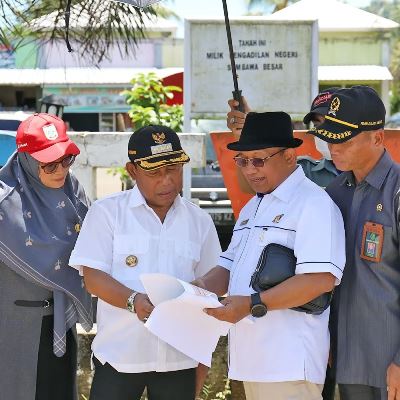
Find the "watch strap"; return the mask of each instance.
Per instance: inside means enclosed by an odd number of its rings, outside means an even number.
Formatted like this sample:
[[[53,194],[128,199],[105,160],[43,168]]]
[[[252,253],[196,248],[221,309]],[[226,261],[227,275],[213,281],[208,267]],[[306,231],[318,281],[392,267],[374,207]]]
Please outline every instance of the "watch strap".
[[[136,313],[134,305],[134,302],[135,298],[138,294],[138,292],[134,291],[133,292],[128,298],[126,304],[126,309],[132,313]]]
[[[258,304],[263,304],[261,298],[260,293],[258,292],[254,292],[256,293],[251,294],[251,307]]]

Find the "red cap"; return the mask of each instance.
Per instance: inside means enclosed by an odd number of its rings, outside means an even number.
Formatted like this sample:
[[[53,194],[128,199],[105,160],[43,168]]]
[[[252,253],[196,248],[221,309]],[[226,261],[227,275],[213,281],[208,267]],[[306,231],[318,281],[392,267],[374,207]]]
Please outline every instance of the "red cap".
[[[78,155],[80,152],[79,148],[68,138],[66,131],[66,126],[63,120],[53,115],[44,113],[39,113],[32,116],[21,122],[17,130],[16,141],[18,152],[27,152],[34,158],[40,162],[46,163],[54,161],[66,155]]]

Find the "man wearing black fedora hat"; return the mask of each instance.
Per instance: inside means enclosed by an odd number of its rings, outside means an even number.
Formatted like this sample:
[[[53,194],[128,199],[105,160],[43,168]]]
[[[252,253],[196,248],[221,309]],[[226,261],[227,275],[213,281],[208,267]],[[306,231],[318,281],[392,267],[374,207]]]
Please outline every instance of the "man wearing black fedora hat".
[[[296,161],[303,169],[307,177],[320,186],[325,188],[339,173],[339,172],[331,160],[331,156],[325,142],[315,136],[315,143],[316,149],[321,153],[322,158],[318,160],[308,156],[299,156]],[[303,123],[308,127],[311,123],[315,127],[323,123],[325,116],[328,111],[328,105],[333,94],[341,88],[338,87],[331,87],[320,92],[314,99],[311,105],[310,110],[303,118]],[[251,111],[246,99],[242,97],[245,108],[244,113],[236,109],[238,105],[237,101],[233,99],[229,100],[230,111],[227,114],[227,126],[235,135],[239,136],[245,120],[247,113]],[[248,192],[248,188],[243,185],[240,174],[239,181],[243,190]]]
[[[340,173],[333,163],[331,155],[326,142],[315,136],[315,147],[322,154],[322,159],[318,160],[312,158],[308,156],[297,156],[297,162],[303,169],[306,176],[321,187],[327,187]],[[310,110],[303,118],[304,125],[317,127],[322,124],[329,109],[329,105],[333,95],[341,88],[339,87],[331,87],[320,92],[314,99],[311,105]],[[227,115],[227,125],[230,130],[239,136],[247,113],[250,112],[250,108],[245,98],[243,97],[243,102],[245,106],[245,114],[236,109],[238,102],[232,99],[228,101],[230,109]],[[336,385],[334,380],[332,368],[328,365],[326,374],[326,378],[322,395],[324,400],[333,400],[335,396]],[[240,171],[238,171],[238,178],[241,189],[248,193],[249,188],[243,181]]]
[[[391,400],[400,399],[400,253],[399,249],[400,235],[400,167],[391,158],[384,146],[385,107],[375,90],[366,86],[356,86],[339,90],[332,96],[324,123],[308,132],[327,142],[334,162],[338,168],[344,172],[327,187],[327,191],[342,212],[346,228],[346,266],[341,286],[334,296],[332,310],[333,365],[340,392],[341,400]]]
[[[220,294],[228,293],[228,297],[223,301],[224,307],[205,310],[208,314],[218,319],[235,323],[229,333],[229,377],[244,381],[247,400],[320,400],[324,381],[329,349],[329,334],[328,330],[329,306],[316,315],[292,310],[331,290],[340,282],[345,261],[343,221],[339,210],[325,192],[305,176],[301,167],[297,166],[295,148],[301,145],[302,141],[293,137],[292,123],[289,115],[283,112],[248,113],[239,141],[228,144],[228,149],[235,151],[233,158],[251,187],[257,193],[243,208],[235,225],[231,242],[227,250],[220,256],[218,266],[196,281],[198,285]],[[263,264],[263,256],[271,246],[280,248],[292,253],[296,260],[293,264],[294,275],[269,289],[260,291],[253,289],[254,278]],[[244,318],[251,318],[255,323],[249,324]]]
[[[99,298],[97,310],[97,333],[92,345],[95,372],[90,396],[90,400],[139,400],[146,387],[148,400],[194,400],[196,379],[198,393],[201,387],[196,368],[198,363],[156,337],[144,326],[154,307],[147,296],[139,276],[144,273],[165,273],[186,281],[191,281],[205,273],[216,264],[221,250],[216,230],[211,217],[197,206],[181,197],[183,164],[189,163],[189,156],[182,148],[178,135],[169,127],[152,125],[141,128],[131,135],[127,151],[129,159],[125,169],[136,182],[134,189],[115,194],[95,202],[85,220],[69,263],[80,270],[83,274],[87,290]]]

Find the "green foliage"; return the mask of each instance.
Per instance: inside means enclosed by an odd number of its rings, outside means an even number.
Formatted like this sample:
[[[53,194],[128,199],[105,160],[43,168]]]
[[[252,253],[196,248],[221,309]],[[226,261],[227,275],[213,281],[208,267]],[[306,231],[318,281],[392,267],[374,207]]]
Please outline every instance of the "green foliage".
[[[91,61],[93,65],[97,65],[105,59],[110,59],[112,51],[116,46],[122,55],[134,54],[137,45],[146,35],[145,21],[153,19],[160,13],[168,13],[159,6],[155,8],[149,7],[142,10],[121,2],[94,0],[73,0],[71,5],[70,22],[70,39],[74,50],[81,56]],[[65,40],[66,32],[64,21],[67,0],[0,0],[0,44],[12,49],[13,51],[33,41],[41,45],[48,43],[58,43]]]
[[[167,126],[178,132],[182,130],[183,124],[183,107],[179,105],[170,106],[166,104],[167,100],[173,98],[175,92],[180,92],[183,90],[176,86],[164,86],[161,79],[154,73],[139,74],[131,80],[132,88],[124,91],[120,94],[125,95],[127,104],[131,106],[129,114],[134,124],[135,130],[150,124],[158,124]]]
[[[299,0],[247,0],[248,6],[249,11],[254,7],[258,5],[270,7],[273,6],[273,11],[271,12],[275,12],[283,9],[290,5],[290,4],[295,2]]]
[[[374,14],[390,19],[398,21],[396,18],[396,13],[398,17],[399,11],[400,1],[398,0],[386,1],[388,0],[372,0],[369,6],[365,7],[365,10]]]
[[[400,29],[398,28],[393,30],[391,40],[391,60],[390,69],[394,79],[392,83],[391,100],[390,98],[391,108],[391,114],[400,111]],[[400,1],[398,0],[389,1],[385,0],[372,0],[369,6],[364,9],[367,11],[400,23]]]
[[[134,125],[135,130],[151,124],[167,126],[177,132],[181,132],[183,125],[183,109],[182,105],[173,105],[171,106],[166,104],[167,100],[173,98],[175,92],[181,92],[182,88],[175,86],[164,86],[161,79],[154,73],[145,74],[139,73],[131,80],[132,88],[124,91],[120,94],[126,97],[126,102],[131,108],[128,113]],[[119,176],[124,189],[132,187],[132,181],[124,167],[109,169],[108,173]]]

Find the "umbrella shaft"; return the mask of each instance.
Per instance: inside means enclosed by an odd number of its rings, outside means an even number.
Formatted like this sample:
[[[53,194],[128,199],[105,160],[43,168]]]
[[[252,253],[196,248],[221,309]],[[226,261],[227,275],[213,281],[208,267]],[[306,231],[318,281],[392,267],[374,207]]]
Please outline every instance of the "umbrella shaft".
[[[231,33],[227,6],[226,0],[222,0],[224,12],[225,22],[229,51],[231,66],[232,74],[233,78],[234,88],[236,92],[239,91],[237,75],[233,49]]]

